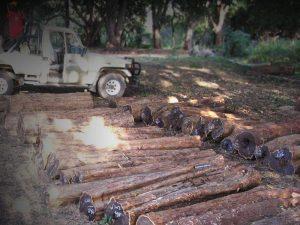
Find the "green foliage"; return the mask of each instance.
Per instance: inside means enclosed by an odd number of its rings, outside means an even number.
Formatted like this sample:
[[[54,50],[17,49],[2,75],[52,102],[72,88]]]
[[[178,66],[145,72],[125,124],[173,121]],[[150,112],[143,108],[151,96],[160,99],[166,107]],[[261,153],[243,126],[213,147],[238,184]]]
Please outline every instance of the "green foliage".
[[[251,62],[258,63],[268,62],[273,63],[298,63],[300,60],[300,41],[298,40],[286,40],[280,39],[282,40],[277,40],[265,41],[259,42],[257,46],[255,46],[249,59]]]
[[[108,225],[112,224],[113,220],[112,217],[106,215],[102,218],[101,222],[100,220],[98,224],[101,225]]]
[[[248,55],[249,53],[249,47],[251,43],[250,35],[246,33],[239,30],[235,31],[232,31],[228,32],[225,38],[224,48],[224,52],[226,56],[235,57],[243,57]]]

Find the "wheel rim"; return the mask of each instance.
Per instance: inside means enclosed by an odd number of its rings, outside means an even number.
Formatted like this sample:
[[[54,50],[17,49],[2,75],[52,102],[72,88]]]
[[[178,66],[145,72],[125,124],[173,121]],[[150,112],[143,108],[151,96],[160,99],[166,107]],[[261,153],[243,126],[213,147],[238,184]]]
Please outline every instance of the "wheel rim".
[[[113,80],[109,80],[105,85],[105,92],[106,90],[107,94],[112,95],[116,95],[120,92],[121,88],[121,85],[119,81],[117,80],[111,79]]]
[[[7,92],[8,88],[8,84],[6,80],[2,78],[0,78],[0,94],[5,94]]]

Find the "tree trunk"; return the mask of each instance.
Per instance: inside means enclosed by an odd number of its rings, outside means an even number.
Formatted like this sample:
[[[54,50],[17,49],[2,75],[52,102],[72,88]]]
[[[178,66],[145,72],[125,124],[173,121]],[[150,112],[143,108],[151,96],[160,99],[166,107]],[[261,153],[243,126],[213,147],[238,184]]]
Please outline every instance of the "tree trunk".
[[[98,148],[95,144],[91,151],[91,147],[82,144],[82,140],[77,140],[70,136],[61,135],[54,137],[48,134],[48,137],[43,138],[41,141],[40,149],[45,167],[49,176],[54,177],[58,174],[59,170],[71,168],[73,167],[102,162],[106,160],[103,156],[103,152],[118,150],[124,151],[143,150],[168,150],[190,148],[198,147],[200,144],[200,138],[196,136],[188,137],[168,137],[149,139],[129,141],[110,140],[106,143],[94,143],[99,144]],[[69,146],[73,146],[71,151],[67,150],[71,147],[66,148],[65,143],[69,143]],[[128,164],[128,160],[126,160]]]
[[[17,123],[8,127],[10,133],[16,132],[21,140],[28,143],[35,143],[40,138],[41,134],[45,134],[51,132],[57,133],[66,132],[72,132],[93,133],[92,128],[101,135],[105,135],[104,132],[107,132],[112,135],[115,135],[110,126],[131,127],[134,125],[134,120],[130,112],[117,109],[92,109],[88,111],[79,110],[73,111],[57,111],[41,112],[33,114],[31,113],[25,113],[20,115],[16,114],[14,119]],[[12,116],[8,116],[8,124],[12,117]]]
[[[215,45],[218,46],[222,46],[223,42],[223,31],[222,30],[216,33],[215,34]]]
[[[193,40],[194,30],[197,25],[197,22],[193,21],[191,22],[189,22],[188,25],[185,37],[184,46],[184,50],[186,50],[190,51],[192,49],[193,45]]]
[[[192,200],[201,199],[232,192],[241,188],[244,189],[260,184],[261,180],[261,176],[257,171],[253,170],[242,171],[242,167],[237,167],[233,168],[229,168],[232,170],[227,174],[213,175],[215,182],[210,183],[196,182],[191,182],[191,186],[187,185],[187,187],[178,187],[174,186],[160,189],[137,196],[134,198],[130,198],[122,200],[114,199],[108,204],[106,212],[105,212],[107,216],[112,216],[114,220],[123,221],[129,221],[124,224],[135,224],[137,217],[144,213],[155,211],[166,207],[170,207],[192,201]],[[123,210],[118,210],[123,215],[117,218],[114,215],[116,205]]]
[[[195,167],[195,163],[191,168],[187,167],[175,169],[173,175],[163,179],[161,181],[148,184],[134,190],[128,192],[128,191],[124,193],[120,191],[120,186],[115,193],[107,194],[100,199],[98,198],[99,194],[97,191],[92,193],[87,193],[83,194],[83,199],[88,199],[88,201],[93,207],[95,212],[103,211],[107,202],[112,195],[116,198],[121,199],[128,199],[133,198],[139,195],[143,195],[143,193],[147,193],[151,191],[160,189],[164,187],[173,187],[186,182],[192,179],[200,178],[203,176],[207,176],[211,173],[216,173],[219,171],[223,170],[224,164],[224,159],[221,155],[213,159],[206,158],[208,159],[199,160],[199,163],[204,162]],[[80,207],[81,211],[87,215],[92,216],[85,206],[84,201],[80,201]],[[127,191],[127,186],[123,185],[121,190],[126,189]],[[106,200],[104,204],[103,204],[102,200]]]
[[[86,183],[78,184],[73,184],[60,186],[56,186],[50,187],[48,192],[49,194],[49,205],[53,207],[58,206],[62,206],[67,204],[72,203],[79,199],[80,195],[84,192],[90,193],[90,196],[100,196],[101,195],[103,199],[108,199],[111,194],[122,193],[122,191],[127,191],[142,187],[148,185],[156,183],[160,185],[160,182],[164,182],[168,179],[174,178],[175,179],[181,175],[185,175],[191,173],[195,174],[198,169],[195,170],[195,165],[175,169],[171,171],[166,171],[130,176],[113,178],[104,180]],[[203,169],[207,169],[206,167]],[[105,197],[108,196],[108,198]]]
[[[277,123],[265,123],[254,126],[247,130],[239,128],[235,130],[234,134],[227,138],[222,141],[221,148],[228,152],[232,152],[237,151],[243,158],[247,159],[251,159],[254,157],[254,153],[257,145],[261,145],[266,142],[278,137],[287,135],[300,133],[300,124],[295,122],[294,120],[289,120],[289,121]]]
[[[289,189],[268,189],[264,187],[258,187],[246,192],[238,193],[208,201],[180,208],[164,210],[165,211],[151,212],[140,216],[137,221],[137,225],[146,225],[144,224],[160,225],[167,224],[172,221],[176,221],[182,218],[185,218],[193,216],[200,216],[213,211],[217,212],[220,210],[229,210],[239,206],[247,205],[252,203],[256,203],[267,200],[276,199],[283,200],[281,201],[292,199],[293,190]]]
[[[216,153],[210,150],[208,151],[203,151],[199,152],[199,149],[198,152],[192,152],[188,155],[184,154],[176,154],[172,152],[169,156],[169,154],[158,156],[152,158],[145,156],[146,162],[138,166],[134,157],[131,157],[132,164],[121,168],[121,165],[116,166],[116,163],[112,162],[110,167],[104,167],[100,164],[95,164],[73,168],[60,171],[60,177],[62,183],[88,182],[97,179],[106,179],[112,177],[116,177],[123,176],[132,175],[140,173],[145,173],[156,172],[160,170],[164,170],[176,167],[180,165],[184,165],[187,163],[191,163],[193,160],[203,158],[212,157],[216,155]],[[186,152],[186,149],[181,150]]]
[[[160,31],[160,27],[153,26],[153,47],[156,49],[161,49],[162,45],[161,47],[161,38]]]
[[[299,223],[300,219],[300,207],[295,207],[297,208],[291,208],[284,211],[274,216],[261,219],[251,223],[253,225],[261,225],[272,224],[289,225],[293,225]]]
[[[79,93],[63,94],[39,94],[35,93],[25,94],[21,94],[15,95],[10,97],[10,112],[14,113],[19,112],[25,112],[48,111],[60,111],[67,110],[86,109],[90,109],[94,108],[93,98],[90,93],[81,92],[83,93],[77,92]]]

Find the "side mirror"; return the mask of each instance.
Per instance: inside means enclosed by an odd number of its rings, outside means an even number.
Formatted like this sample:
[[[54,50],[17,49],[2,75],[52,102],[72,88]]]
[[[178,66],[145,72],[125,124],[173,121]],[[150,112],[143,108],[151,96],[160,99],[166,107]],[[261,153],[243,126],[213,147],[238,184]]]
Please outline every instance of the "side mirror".
[[[84,55],[86,55],[87,51],[87,48],[85,47],[83,47],[81,53],[82,58]]]

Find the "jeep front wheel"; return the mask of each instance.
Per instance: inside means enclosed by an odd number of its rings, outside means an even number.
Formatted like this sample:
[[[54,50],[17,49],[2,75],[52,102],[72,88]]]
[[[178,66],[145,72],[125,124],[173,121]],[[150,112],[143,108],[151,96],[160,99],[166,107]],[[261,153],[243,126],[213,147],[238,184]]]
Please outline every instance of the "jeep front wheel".
[[[108,73],[100,78],[98,82],[97,89],[98,87],[98,92],[100,96],[106,99],[113,99],[117,98],[122,97],[125,91],[126,87],[126,85],[124,77],[122,75],[115,73]]]
[[[0,72],[0,95],[12,95],[14,90],[14,83],[13,79],[4,72]]]

